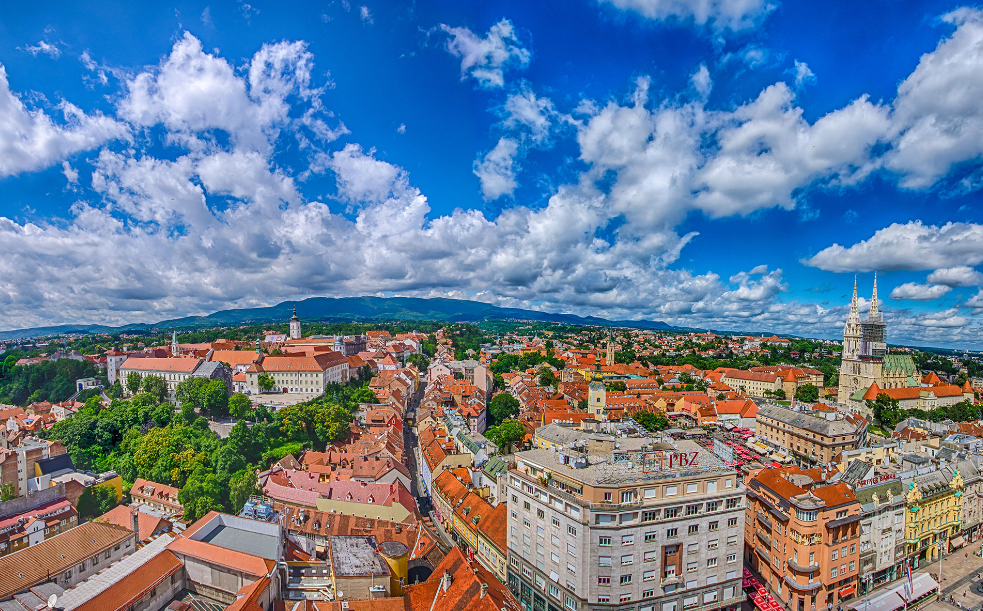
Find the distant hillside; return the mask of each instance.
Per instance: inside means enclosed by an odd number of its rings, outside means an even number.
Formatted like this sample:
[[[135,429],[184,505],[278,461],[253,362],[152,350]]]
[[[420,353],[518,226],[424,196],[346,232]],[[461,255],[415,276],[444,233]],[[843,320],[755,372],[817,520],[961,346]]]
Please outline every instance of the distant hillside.
[[[94,325],[65,325],[0,332],[0,340],[72,333],[96,333],[161,329],[196,328],[277,322],[284,322],[291,316],[294,306],[302,320],[325,322],[412,320],[459,323],[514,319],[582,325],[619,326],[659,330],[668,330],[673,328],[661,321],[610,321],[602,318],[550,313],[514,308],[505,308],[474,301],[440,298],[429,299],[396,297],[392,298],[366,297],[336,298],[313,297],[299,301],[290,301],[267,307],[223,310],[206,316],[195,316],[162,321],[154,324],[139,323],[117,327]]]

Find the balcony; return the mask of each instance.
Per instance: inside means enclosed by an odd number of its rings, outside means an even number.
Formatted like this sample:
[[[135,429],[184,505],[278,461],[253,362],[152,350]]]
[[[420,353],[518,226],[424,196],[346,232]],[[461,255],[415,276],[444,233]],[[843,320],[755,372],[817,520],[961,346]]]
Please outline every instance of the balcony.
[[[770,537],[765,533],[759,529],[755,531],[759,541],[763,542],[767,548],[771,549],[771,544]]]
[[[641,501],[634,501],[632,502],[615,503],[613,502],[609,503],[605,502],[599,503],[589,503],[589,507],[591,510],[614,511],[628,509],[638,509],[643,507],[644,503]]]
[[[807,565],[800,565],[790,558],[787,562],[788,566],[793,570],[797,572],[814,572],[819,571],[820,567],[819,563],[811,563]]]
[[[786,575],[783,579],[789,588],[802,592],[808,592],[819,589],[823,585],[821,581],[816,581],[805,584],[801,584],[790,578]]]
[[[756,512],[757,520],[769,530],[772,530],[772,522],[760,511]]]
[[[764,559],[771,565],[771,558],[770,554],[761,547],[756,545],[755,550],[758,554],[760,556]]]
[[[678,584],[683,582],[683,578],[681,576],[671,575],[662,577],[660,585],[662,586]]]

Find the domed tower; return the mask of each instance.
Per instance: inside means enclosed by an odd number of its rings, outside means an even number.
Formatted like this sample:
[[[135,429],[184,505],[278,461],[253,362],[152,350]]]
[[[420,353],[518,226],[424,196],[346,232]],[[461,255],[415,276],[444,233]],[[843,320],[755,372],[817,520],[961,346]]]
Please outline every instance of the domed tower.
[[[296,307],[294,307],[292,316],[289,322],[289,333],[290,339],[302,339],[301,328],[301,323],[296,311]]]

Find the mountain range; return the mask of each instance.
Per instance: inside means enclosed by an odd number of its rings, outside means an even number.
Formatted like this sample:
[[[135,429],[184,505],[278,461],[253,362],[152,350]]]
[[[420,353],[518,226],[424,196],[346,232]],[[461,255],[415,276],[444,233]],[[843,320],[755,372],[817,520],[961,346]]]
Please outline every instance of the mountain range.
[[[298,301],[287,301],[267,307],[222,310],[205,316],[194,316],[166,320],[155,323],[139,323],[120,326],[73,324],[0,331],[0,341],[65,334],[86,334],[217,327],[235,325],[287,322],[296,306],[299,318],[310,322],[429,321],[452,323],[476,323],[495,320],[524,320],[578,325],[615,326],[660,330],[675,329],[662,321],[613,321],[598,317],[551,313],[517,308],[506,308],[476,301],[442,298],[371,297],[365,296],[339,298],[313,297]]]

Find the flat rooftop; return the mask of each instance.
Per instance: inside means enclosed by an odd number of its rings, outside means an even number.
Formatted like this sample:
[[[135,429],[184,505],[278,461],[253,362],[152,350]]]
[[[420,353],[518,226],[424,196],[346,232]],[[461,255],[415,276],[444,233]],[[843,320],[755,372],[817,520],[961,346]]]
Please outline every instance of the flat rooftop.
[[[274,536],[236,528],[228,525],[221,524],[199,540],[213,545],[267,559],[278,560],[278,539]]]
[[[339,577],[376,576],[389,576],[390,572],[388,565],[377,550],[378,544],[375,536],[334,536],[330,538],[331,556],[331,561],[335,575]]]

